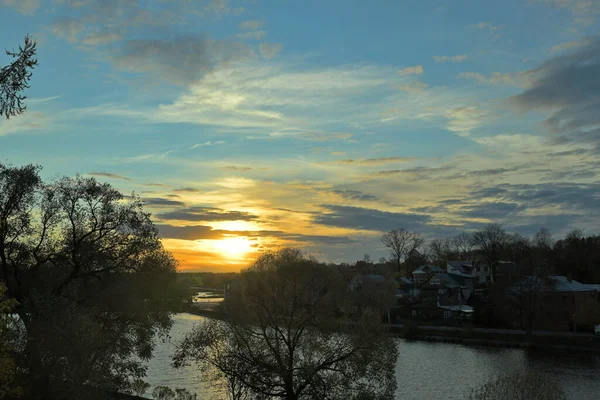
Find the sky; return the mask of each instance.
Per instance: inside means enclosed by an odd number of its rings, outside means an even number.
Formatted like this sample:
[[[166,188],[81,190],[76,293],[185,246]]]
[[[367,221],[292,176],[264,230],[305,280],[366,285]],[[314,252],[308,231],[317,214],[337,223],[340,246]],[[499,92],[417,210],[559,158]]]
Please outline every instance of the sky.
[[[260,251],[279,246],[297,246],[327,262],[355,261],[368,252],[373,260],[388,254],[380,239],[383,232],[401,228],[418,232],[428,239],[477,230],[491,222],[501,223],[509,231],[529,235],[546,226],[557,238],[576,227],[591,235],[599,232],[600,190],[600,0],[429,1],[273,0],[0,0],[0,47],[15,49],[29,33],[38,43],[39,66],[34,70],[24,115],[0,122],[0,162],[13,165],[42,164],[45,179],[78,173],[106,181],[127,194],[135,192],[145,200],[166,246],[178,259],[184,271],[235,271],[248,264]],[[0,55],[0,66],[10,62],[10,57]]]

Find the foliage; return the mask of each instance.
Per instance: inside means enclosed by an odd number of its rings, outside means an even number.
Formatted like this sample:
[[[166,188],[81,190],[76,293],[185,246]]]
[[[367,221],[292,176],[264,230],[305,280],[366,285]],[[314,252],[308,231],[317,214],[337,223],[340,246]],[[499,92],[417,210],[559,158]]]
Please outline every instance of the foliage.
[[[19,52],[5,50],[6,54],[16,59],[11,63],[1,68],[0,71],[0,115],[4,115],[8,119],[13,116],[23,113],[26,108],[22,101],[27,97],[21,94],[24,89],[29,88],[28,82],[32,75],[31,70],[37,66],[38,62],[35,56],[37,51],[35,42],[29,36],[25,36],[24,47],[19,46]]]
[[[166,334],[172,323],[163,291],[175,277],[176,261],[162,247],[156,230],[137,196],[127,198],[107,184],[101,184],[88,177],[63,178],[47,184],[39,178],[39,167],[30,165],[18,168],[0,165],[0,278],[7,286],[8,296],[20,302],[16,310],[24,329],[23,333],[26,346],[22,351],[23,367],[29,372],[30,385],[35,391],[31,397],[47,397],[53,389],[59,391],[62,397],[82,397],[84,389],[97,387],[132,392],[141,387],[139,382],[146,373],[142,361],[150,358],[155,334]]]
[[[386,335],[378,311],[365,310],[353,319],[346,318],[341,311],[351,306],[348,286],[335,269],[327,267],[291,248],[276,252],[266,253],[257,259],[253,266],[242,272],[223,305],[228,317],[223,321],[207,320],[198,325],[179,345],[174,358],[174,366],[181,366],[191,362],[197,364],[206,374],[207,378],[219,381],[229,388],[231,399],[277,397],[289,399],[392,398],[395,386],[394,369],[397,353],[395,341]]]
[[[501,399],[512,400],[562,400],[567,398],[559,382],[555,380],[551,380],[541,374],[530,372],[516,372],[487,383],[472,391],[466,398],[469,400],[497,400]]]
[[[5,299],[6,288],[0,281],[0,399],[22,397],[25,393],[25,389],[19,385],[17,362],[15,355],[20,346],[19,341],[18,328],[18,324],[12,313],[14,309],[18,304],[14,299]]]
[[[196,400],[197,396],[184,389],[176,389],[174,391],[168,387],[164,386],[158,386],[153,390],[152,395],[155,400]]]

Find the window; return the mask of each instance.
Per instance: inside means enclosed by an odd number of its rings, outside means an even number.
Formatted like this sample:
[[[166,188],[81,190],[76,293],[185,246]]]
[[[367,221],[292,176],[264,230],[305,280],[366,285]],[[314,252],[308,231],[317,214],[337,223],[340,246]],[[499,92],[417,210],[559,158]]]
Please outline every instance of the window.
[[[452,318],[452,311],[444,311],[444,315],[443,313],[445,319],[449,319]]]
[[[562,295],[562,299],[563,301],[567,301],[568,296],[566,295]]]
[[[443,295],[445,294],[446,290],[443,288],[439,288],[438,290],[438,294]]]
[[[438,278],[435,278],[431,279],[430,283],[433,285],[438,285],[440,284],[440,280]]]
[[[417,310],[412,310],[412,316],[417,316]]]

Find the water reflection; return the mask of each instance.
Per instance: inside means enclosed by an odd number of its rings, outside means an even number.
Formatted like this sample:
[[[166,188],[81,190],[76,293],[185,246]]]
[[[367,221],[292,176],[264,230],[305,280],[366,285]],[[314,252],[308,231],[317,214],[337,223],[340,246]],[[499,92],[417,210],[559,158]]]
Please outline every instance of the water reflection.
[[[566,391],[568,399],[600,399],[600,357],[579,353],[536,351],[527,351],[520,349],[507,349],[399,340],[399,357],[396,369],[398,387],[395,398],[406,400],[435,399],[462,399],[469,390],[501,374],[523,369],[547,373],[560,381]],[[198,394],[199,399],[221,399],[225,397],[219,389],[202,384],[199,371],[193,367],[175,370],[170,367],[171,358],[177,341],[203,317],[187,314],[177,314],[171,333],[171,340],[165,343],[158,343],[154,357],[148,364],[148,382],[153,386],[146,394],[150,394],[154,386],[163,385],[175,388],[185,388]]]

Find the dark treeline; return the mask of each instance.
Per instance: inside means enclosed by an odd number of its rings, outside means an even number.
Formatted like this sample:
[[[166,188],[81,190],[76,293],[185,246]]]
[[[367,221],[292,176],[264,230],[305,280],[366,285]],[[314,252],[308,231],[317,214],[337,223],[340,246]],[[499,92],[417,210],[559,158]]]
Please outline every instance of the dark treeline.
[[[508,232],[500,224],[490,224],[481,230],[473,232],[465,232],[453,237],[433,239],[427,242],[420,234],[399,229],[383,234],[382,241],[390,250],[390,257],[373,261],[369,254],[354,263],[341,263],[340,266],[348,267],[352,266],[359,271],[366,272],[374,269],[383,271],[386,267],[403,276],[410,276],[410,273],[423,264],[432,264],[445,269],[447,262],[453,260],[473,260],[485,262],[493,268],[501,261],[511,261],[517,264],[523,271],[542,270],[549,275],[564,275],[578,281],[590,283],[600,283],[600,235],[585,236],[580,229],[572,229],[562,238],[555,241],[549,229],[543,228],[530,237]]]

